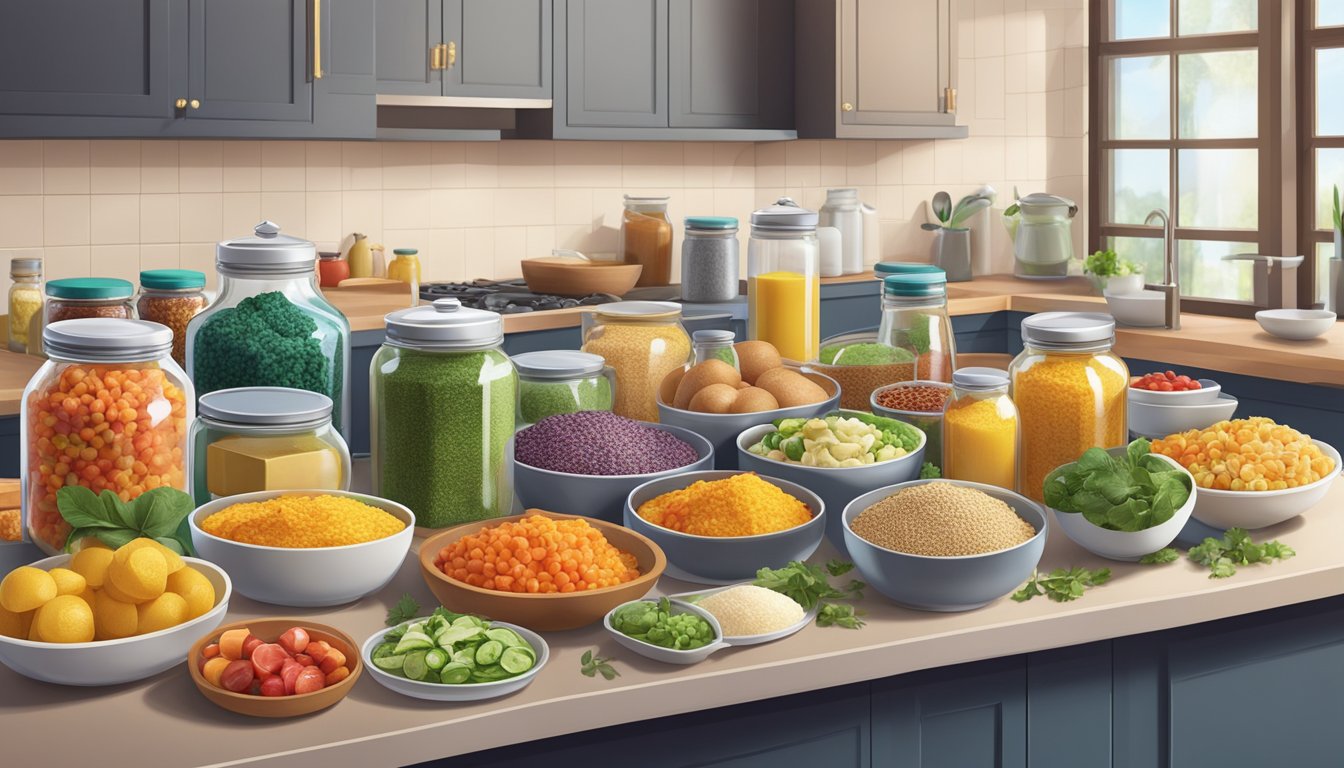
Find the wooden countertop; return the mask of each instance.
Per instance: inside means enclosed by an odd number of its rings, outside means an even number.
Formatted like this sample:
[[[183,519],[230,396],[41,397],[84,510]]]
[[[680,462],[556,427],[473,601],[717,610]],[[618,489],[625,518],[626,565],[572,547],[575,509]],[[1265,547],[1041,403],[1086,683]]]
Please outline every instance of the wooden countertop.
[[[45,359],[0,349],[0,416],[19,414],[23,391],[31,377],[43,363]]]

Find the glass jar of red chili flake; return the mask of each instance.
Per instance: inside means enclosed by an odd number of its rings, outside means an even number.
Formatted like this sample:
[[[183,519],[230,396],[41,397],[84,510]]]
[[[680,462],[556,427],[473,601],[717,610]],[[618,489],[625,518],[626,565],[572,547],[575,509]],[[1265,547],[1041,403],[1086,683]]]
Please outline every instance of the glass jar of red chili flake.
[[[873,413],[905,422],[923,431],[927,437],[924,459],[941,469],[943,460],[942,438],[943,413],[952,389],[950,384],[936,381],[917,380],[895,383],[873,391],[871,403]]]

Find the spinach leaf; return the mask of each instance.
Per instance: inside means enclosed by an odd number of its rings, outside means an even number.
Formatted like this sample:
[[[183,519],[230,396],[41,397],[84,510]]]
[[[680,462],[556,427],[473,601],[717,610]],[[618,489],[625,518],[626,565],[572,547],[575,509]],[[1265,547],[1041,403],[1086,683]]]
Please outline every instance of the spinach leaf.
[[[1045,503],[1061,513],[1079,514],[1096,526],[1109,530],[1136,532],[1168,522],[1189,499],[1193,488],[1189,475],[1150,453],[1150,441],[1140,438],[1127,445],[1123,457],[1115,457],[1100,448],[1090,448],[1073,464],[1058,468],[1047,476],[1044,489]]]

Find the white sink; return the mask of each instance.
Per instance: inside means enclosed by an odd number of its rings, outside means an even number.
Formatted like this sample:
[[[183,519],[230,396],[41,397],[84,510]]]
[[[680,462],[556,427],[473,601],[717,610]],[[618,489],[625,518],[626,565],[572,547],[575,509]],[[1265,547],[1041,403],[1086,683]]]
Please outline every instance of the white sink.
[[[1114,294],[1110,292],[1104,293],[1110,312],[1118,324],[1133,327],[1165,327],[1165,314],[1164,293],[1152,290],[1143,290],[1135,293]]]

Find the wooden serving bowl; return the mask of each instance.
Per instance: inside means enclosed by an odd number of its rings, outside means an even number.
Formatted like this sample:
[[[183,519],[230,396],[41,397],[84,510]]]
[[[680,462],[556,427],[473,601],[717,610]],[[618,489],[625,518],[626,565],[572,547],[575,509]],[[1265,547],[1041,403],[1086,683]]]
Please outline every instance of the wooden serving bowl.
[[[348,694],[363,672],[364,667],[359,645],[348,635],[333,627],[306,619],[295,617],[244,620],[223,625],[193,644],[186,660],[192,680],[207,699],[226,710],[253,717],[284,718],[308,715],[334,705]],[[216,641],[227,630],[246,628],[266,642],[275,642],[279,635],[295,625],[304,628],[312,640],[323,640],[342,652],[346,657],[350,675],[336,684],[310,693],[276,697],[237,693],[211,685],[201,674],[197,661],[205,646]]]
[[[666,567],[667,561],[663,550],[647,537],[618,525],[597,519],[533,509],[524,514],[468,523],[444,530],[423,542],[420,549],[421,571],[427,584],[441,604],[453,611],[473,614],[520,625],[536,631],[554,631],[572,629],[599,622],[613,607],[641,598],[651,590]],[[434,560],[440,550],[464,536],[501,523],[516,521],[534,513],[557,520],[581,519],[598,529],[613,546],[635,557],[640,574],[636,579],[618,586],[582,592],[544,594],[516,593],[484,589],[451,578],[435,567]]]
[[[642,265],[600,261],[588,261],[566,257],[544,257],[522,260],[521,267],[524,279],[529,289],[535,293],[574,297],[583,297],[593,293],[604,293],[616,296],[622,296],[634,287],[642,271]]]

